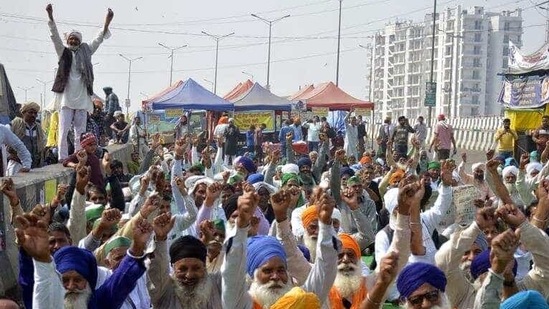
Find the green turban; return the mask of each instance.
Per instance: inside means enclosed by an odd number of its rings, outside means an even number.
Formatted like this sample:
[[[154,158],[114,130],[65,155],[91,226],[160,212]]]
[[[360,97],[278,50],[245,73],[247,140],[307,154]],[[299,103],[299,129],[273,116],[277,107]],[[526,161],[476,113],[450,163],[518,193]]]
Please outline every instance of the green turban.
[[[217,220],[213,220],[213,224],[216,229],[223,231],[225,231],[225,222],[221,219],[215,219]]]
[[[117,236],[117,237],[112,238],[108,241],[106,243],[104,247],[104,251],[105,255],[109,255],[107,254],[114,249],[122,247],[130,247],[131,243],[131,241],[129,238],[121,236]]]
[[[282,180],[281,185],[284,186],[289,182],[287,181],[294,180],[300,185],[301,183],[298,176],[296,174],[292,173],[285,173],[284,175],[283,173],[281,180]]]
[[[358,176],[354,176],[350,177],[347,181],[347,186],[351,186],[359,184],[361,184],[361,182]]]
[[[89,221],[94,222],[101,217],[102,214],[105,208],[105,206],[100,204],[95,204],[85,207],[85,211],[86,221],[89,222]]]
[[[428,166],[428,170],[433,169],[439,169],[440,171],[441,166],[440,162],[434,161],[430,161],[432,162],[429,162]]]
[[[229,185],[233,185],[244,180],[244,176],[242,174],[238,173],[236,173],[236,174],[232,176],[228,179],[228,183]]]

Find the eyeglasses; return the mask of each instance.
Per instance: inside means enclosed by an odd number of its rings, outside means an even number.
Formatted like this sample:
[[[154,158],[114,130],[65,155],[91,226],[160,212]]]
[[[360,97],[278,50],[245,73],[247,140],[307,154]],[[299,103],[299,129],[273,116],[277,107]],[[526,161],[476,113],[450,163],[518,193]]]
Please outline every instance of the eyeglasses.
[[[418,306],[422,304],[424,300],[425,299],[426,299],[431,303],[437,302],[439,299],[439,290],[434,290],[424,294],[418,295],[407,299],[410,304],[414,306]]]

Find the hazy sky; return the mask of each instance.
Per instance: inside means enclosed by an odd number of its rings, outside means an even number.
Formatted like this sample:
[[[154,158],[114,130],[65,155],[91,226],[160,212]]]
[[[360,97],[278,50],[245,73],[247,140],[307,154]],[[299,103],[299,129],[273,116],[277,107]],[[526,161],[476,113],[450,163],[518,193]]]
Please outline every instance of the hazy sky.
[[[176,52],[174,70],[174,81],[191,77],[207,88],[213,87],[205,80],[214,81],[215,41],[201,34],[201,30],[216,34],[237,33],[220,42],[217,93],[222,96],[239,82],[248,78],[242,71],[252,74],[255,81],[265,85],[266,74],[268,26],[249,15],[253,13],[272,19],[291,13],[291,17],[273,25],[273,36],[271,70],[271,88],[274,94],[288,95],[297,91],[300,85],[335,80],[338,9],[338,0],[212,0],[190,1],[186,0],[92,1],[75,0],[71,1],[53,1],[55,17],[61,33],[74,29],[80,30],[87,42],[94,37],[102,25],[108,6],[116,13],[111,27],[112,37],[102,45],[93,57],[95,65],[95,91],[103,97],[102,86],[111,85],[122,100],[127,96],[128,62],[120,57],[120,52],[129,58],[144,57],[133,63],[131,90],[132,110],[137,110],[142,99],[167,87],[169,83],[169,51],[159,46],[158,42],[174,47],[187,44],[189,46]],[[25,0],[1,0],[0,5],[0,61],[4,64],[18,101],[25,101],[25,92],[19,88],[35,87],[28,91],[28,100],[39,101],[43,87],[35,80],[52,81],[57,61],[53,46],[49,38],[45,8],[47,1]],[[343,0],[342,36],[339,85],[346,91],[359,98],[366,98],[365,84],[367,51],[357,45],[370,43],[372,35],[387,23],[396,20],[420,20],[432,10],[432,0]],[[439,8],[461,4],[465,7],[479,4],[492,11],[512,10],[518,7],[523,8],[524,50],[533,51],[542,45],[545,35],[545,12],[534,5],[542,0],[461,0],[439,0]],[[51,100],[51,82],[47,87],[47,101]]]

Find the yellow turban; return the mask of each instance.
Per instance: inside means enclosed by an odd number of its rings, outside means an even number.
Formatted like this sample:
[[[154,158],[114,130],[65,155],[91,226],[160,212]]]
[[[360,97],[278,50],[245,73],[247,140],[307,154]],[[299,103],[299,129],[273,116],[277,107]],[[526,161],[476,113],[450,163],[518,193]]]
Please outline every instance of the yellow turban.
[[[320,309],[321,307],[320,301],[316,295],[316,294],[304,291],[301,287],[294,287],[287,293],[283,296],[274,304],[269,308],[274,309]]]
[[[361,252],[360,247],[357,242],[351,235],[345,233],[341,233],[338,235],[340,240],[341,240],[343,249],[350,249],[355,253],[356,257],[360,259],[361,256]]]
[[[314,220],[318,220],[319,218],[318,216],[317,207],[313,205],[311,205],[306,208],[302,214],[301,218],[302,218],[303,227],[306,229]]]
[[[20,109],[20,112],[23,113],[32,109],[38,112],[40,111],[40,107],[37,103],[33,102],[29,102],[24,104],[23,104]]]

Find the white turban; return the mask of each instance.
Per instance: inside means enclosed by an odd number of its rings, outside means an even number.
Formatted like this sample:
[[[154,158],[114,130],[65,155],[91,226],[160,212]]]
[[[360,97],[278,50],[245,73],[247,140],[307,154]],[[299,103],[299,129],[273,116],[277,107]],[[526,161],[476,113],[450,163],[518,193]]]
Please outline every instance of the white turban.
[[[74,36],[79,39],[80,42],[82,42],[82,36],[81,32],[75,30],[71,30],[71,32],[65,33],[65,39],[68,40],[70,36]]]
[[[335,219],[339,221],[340,223],[342,219],[342,215],[339,209],[335,208],[333,210],[331,219]]]
[[[536,171],[540,172],[541,171],[543,167],[541,163],[537,162],[531,162],[533,163],[529,163],[526,167],[526,171],[529,176],[532,172]]]
[[[472,164],[472,170],[473,172],[477,169],[479,168],[484,171],[485,169],[485,164],[480,162],[479,162]]]
[[[188,177],[185,181],[185,186],[190,194],[193,194],[198,184],[205,183],[207,186],[215,182],[211,178],[204,176],[198,175],[196,176],[192,176]]]
[[[519,170],[517,167],[513,166],[508,166],[504,168],[502,172],[502,175],[504,178],[512,175],[517,177]]]
[[[299,173],[299,167],[295,164],[290,163],[285,165],[284,165],[281,170],[283,174],[290,173],[292,173],[298,175]]]

